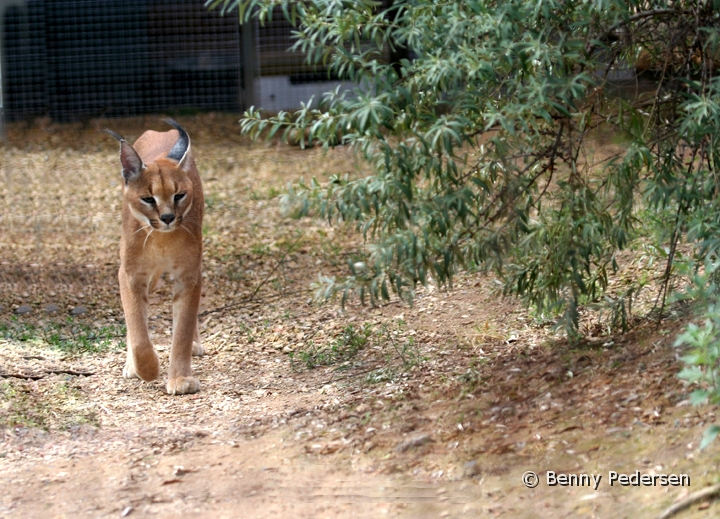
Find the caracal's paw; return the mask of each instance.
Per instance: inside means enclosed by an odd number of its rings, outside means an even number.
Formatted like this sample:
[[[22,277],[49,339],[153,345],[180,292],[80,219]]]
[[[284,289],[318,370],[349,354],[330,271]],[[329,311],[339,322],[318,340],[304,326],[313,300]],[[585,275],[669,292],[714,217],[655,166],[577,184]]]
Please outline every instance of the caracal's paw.
[[[173,395],[190,394],[198,392],[200,389],[200,383],[195,377],[184,377],[180,376],[173,379],[168,380],[167,387],[167,393]]]
[[[123,372],[124,378],[132,379],[133,378],[139,378],[147,382],[156,380],[159,376],[159,360],[156,353],[152,350],[151,350],[143,355],[141,355],[139,359],[134,359],[133,356],[128,356]]]
[[[195,341],[193,341],[192,351],[192,355],[194,356],[198,356],[200,357],[204,355],[204,349],[203,345],[199,342]]]

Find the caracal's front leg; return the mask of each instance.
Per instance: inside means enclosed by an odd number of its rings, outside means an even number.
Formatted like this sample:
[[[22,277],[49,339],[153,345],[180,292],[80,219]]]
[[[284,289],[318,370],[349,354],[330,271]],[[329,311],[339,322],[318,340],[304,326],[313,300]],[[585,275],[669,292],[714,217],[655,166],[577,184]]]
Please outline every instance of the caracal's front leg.
[[[175,281],[173,301],[173,340],[171,349],[167,388],[168,394],[183,394],[194,393],[200,390],[200,382],[192,376],[191,360],[193,353],[202,354],[202,347],[199,341],[198,324],[198,313],[201,290],[201,277],[199,272],[186,276],[179,276]]]
[[[201,341],[199,331],[199,322],[195,328],[195,332],[193,340],[192,353],[193,356],[204,356],[204,348]],[[175,327],[178,320],[174,318],[172,332],[174,338],[176,331]]]
[[[140,378],[145,381],[153,381],[159,377],[159,361],[150,339],[147,324],[148,292],[148,282],[144,276],[129,276],[122,266],[119,272],[119,280],[121,297],[127,329],[127,359],[123,374],[125,378]]]

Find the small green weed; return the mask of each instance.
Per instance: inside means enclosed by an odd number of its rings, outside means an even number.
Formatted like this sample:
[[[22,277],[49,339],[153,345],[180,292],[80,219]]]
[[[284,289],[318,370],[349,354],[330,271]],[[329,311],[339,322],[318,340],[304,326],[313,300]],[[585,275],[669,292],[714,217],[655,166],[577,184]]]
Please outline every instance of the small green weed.
[[[278,188],[274,186],[270,186],[266,191],[251,189],[249,195],[250,200],[256,201],[265,200],[271,200],[278,197],[283,192]]]
[[[76,321],[73,317],[69,317],[64,321],[54,321],[46,323],[38,323],[26,322],[14,316],[8,321],[0,322],[0,337],[8,340],[36,344],[74,353],[92,353],[109,350],[115,347],[124,347],[125,326],[118,324],[109,326],[95,327]]]
[[[369,324],[365,324],[362,328],[358,329],[351,324],[345,327],[341,335],[328,345],[317,345],[312,341],[309,342],[307,348],[296,353],[294,351],[290,356],[292,365],[295,365],[295,358],[296,354],[300,360],[309,370],[319,366],[326,366],[344,362],[354,358],[358,352],[366,347],[372,334],[372,329]]]
[[[78,425],[85,424],[99,426],[99,421],[94,411],[88,409],[86,405],[77,405],[83,403],[83,396],[80,391],[68,385],[67,381],[59,381],[43,388],[39,388],[21,381],[7,381],[0,384],[0,429],[10,427],[32,427],[37,428],[66,430]]]
[[[385,343],[389,343],[392,348],[388,360],[389,364],[396,360],[400,361],[402,369],[406,371],[419,364],[424,360],[421,354],[420,349],[413,337],[409,337],[399,340],[397,336],[405,325],[404,321],[398,321],[398,330],[393,330],[386,325],[381,326],[380,337]]]
[[[474,366],[470,366],[464,372],[460,374],[456,377],[459,382],[471,388],[476,387],[482,380],[482,375]]]
[[[374,384],[394,381],[403,373],[409,371],[426,359],[422,355],[419,346],[413,337],[402,333],[405,327],[405,321],[399,321],[391,325],[383,324],[376,334],[376,339],[383,347],[385,365],[368,373],[365,378],[366,383]]]
[[[251,344],[255,342],[256,338],[254,334],[253,335],[253,330],[246,325],[246,324],[241,322],[239,325],[241,333],[246,335],[247,340],[248,344]]]
[[[365,382],[371,384],[376,384],[386,382],[392,382],[396,378],[397,374],[395,369],[391,366],[385,366],[372,371],[367,374],[365,378]]]
[[[27,427],[35,427],[42,428],[44,425],[44,420],[35,413],[30,412],[31,406],[27,394],[23,391],[19,391],[14,387],[13,383],[8,381],[0,384],[0,404],[1,408],[4,412],[0,414],[0,427],[14,427],[18,426]]]
[[[229,264],[227,267],[226,274],[225,274],[228,279],[232,281],[241,281],[246,279],[246,275],[242,265],[238,264]]]
[[[251,246],[250,250],[251,254],[259,256],[267,256],[270,252],[270,248],[267,244],[261,243],[256,243]]]
[[[372,343],[380,353],[384,361],[382,366],[367,373],[365,381],[372,384],[393,381],[401,374],[410,370],[425,360],[421,353],[420,348],[413,337],[403,333],[404,321],[390,326],[383,324],[378,331],[369,322],[360,327],[356,327],[351,324],[346,326],[341,335],[328,344],[318,344],[313,341],[308,341],[305,348],[289,354],[291,364],[295,370],[302,366],[311,369],[321,366],[337,365],[336,370],[348,370],[358,366],[357,361],[352,361],[361,350],[365,349]],[[369,359],[363,359],[364,363]]]

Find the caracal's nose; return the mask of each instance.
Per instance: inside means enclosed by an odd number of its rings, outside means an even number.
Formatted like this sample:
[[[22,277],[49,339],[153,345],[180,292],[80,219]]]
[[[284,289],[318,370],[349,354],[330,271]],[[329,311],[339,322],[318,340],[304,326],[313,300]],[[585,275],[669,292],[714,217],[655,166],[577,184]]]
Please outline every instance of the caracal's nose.
[[[171,213],[167,214],[164,214],[160,216],[160,218],[165,224],[169,226],[175,219],[175,215]]]

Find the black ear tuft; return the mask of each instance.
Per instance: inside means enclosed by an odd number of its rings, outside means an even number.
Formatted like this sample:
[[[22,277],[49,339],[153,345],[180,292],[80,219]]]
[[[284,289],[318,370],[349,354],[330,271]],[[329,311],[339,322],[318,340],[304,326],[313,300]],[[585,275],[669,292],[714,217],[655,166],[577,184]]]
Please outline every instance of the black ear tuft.
[[[124,138],[115,132],[107,128],[106,127],[103,131],[106,133],[107,133],[116,139],[121,142],[125,140]]]
[[[174,127],[179,133],[179,138],[168,154],[167,158],[177,161],[179,166],[182,166],[187,156],[190,149],[190,139],[187,133],[177,122],[172,119],[166,119],[163,121]]]

